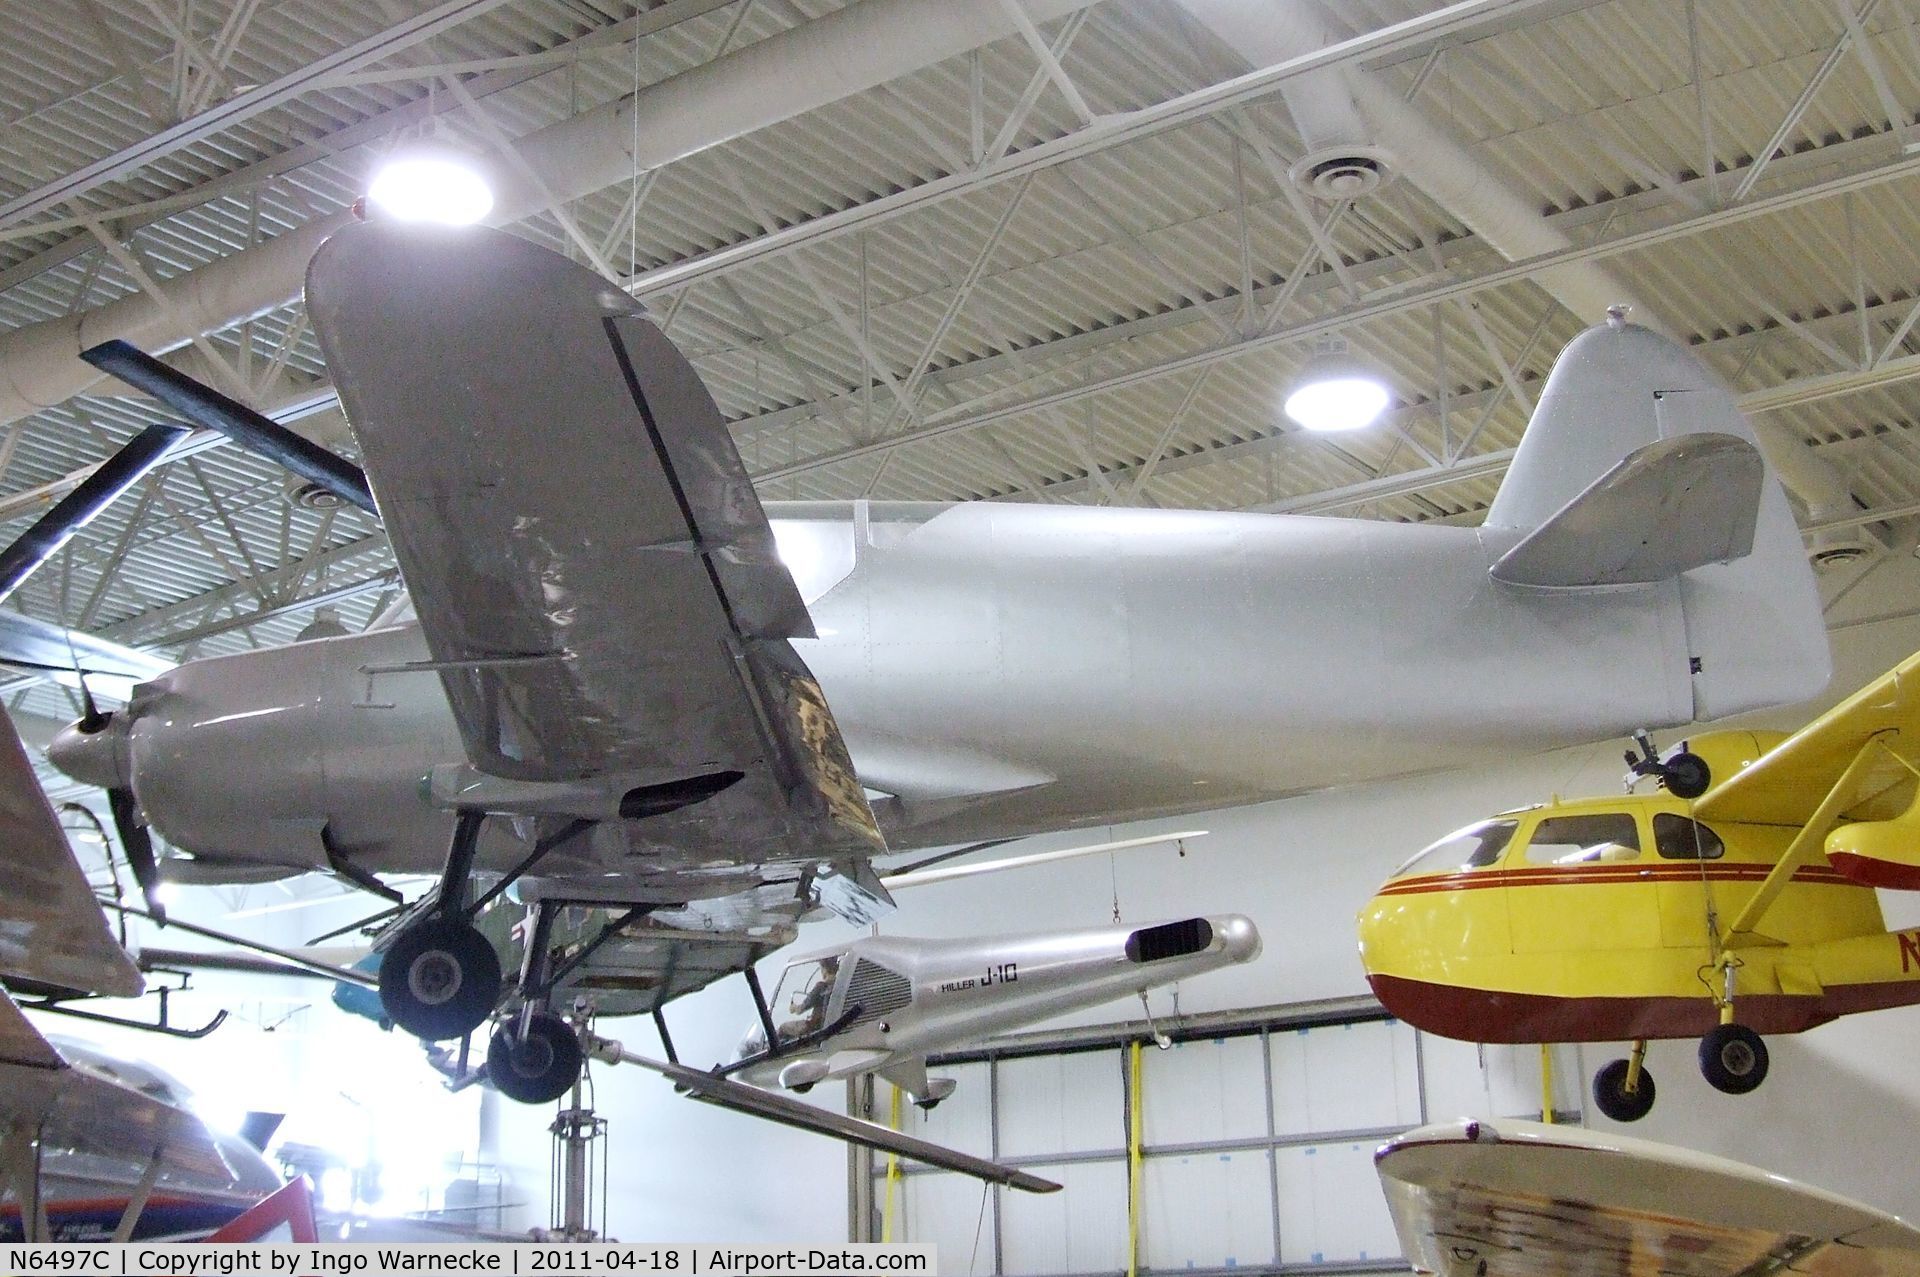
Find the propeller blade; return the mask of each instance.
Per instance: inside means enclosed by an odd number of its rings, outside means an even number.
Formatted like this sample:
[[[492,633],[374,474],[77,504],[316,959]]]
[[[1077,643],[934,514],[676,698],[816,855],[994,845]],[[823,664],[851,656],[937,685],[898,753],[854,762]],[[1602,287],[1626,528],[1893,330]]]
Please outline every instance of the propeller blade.
[[[155,922],[166,924],[166,910],[158,895],[160,884],[157,858],[151,837],[146,828],[138,822],[133,794],[129,790],[117,787],[106,790],[113,821],[134,878],[140,887],[148,909]]]
[[[81,732],[88,733],[97,732],[107,725],[111,716],[101,711],[86,681],[86,672],[75,665],[75,670],[78,688],[83,708],[83,715],[76,725]]]
[[[219,432],[241,446],[277,462],[291,472],[371,514],[378,514],[365,474],[359,467],[280,425],[264,415],[170,367],[123,340],[115,339],[81,352],[81,358],[93,366],[158,399],[199,426]]]
[[[0,554],[0,598],[4,598],[65,544],[76,532],[159,463],[173,443],[187,434],[185,429],[168,425],[154,425],[144,429],[57,503]]]

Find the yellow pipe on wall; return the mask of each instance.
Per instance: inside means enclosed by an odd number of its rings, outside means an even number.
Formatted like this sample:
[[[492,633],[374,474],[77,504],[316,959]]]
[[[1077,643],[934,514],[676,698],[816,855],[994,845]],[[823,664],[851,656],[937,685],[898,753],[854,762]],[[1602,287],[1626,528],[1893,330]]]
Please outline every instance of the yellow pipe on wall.
[[[883,1202],[881,1242],[885,1243],[893,1241],[894,1206],[896,1185],[900,1178],[899,1159],[896,1153],[889,1152],[887,1156]],[[901,1089],[889,1083],[891,1092],[889,1128],[897,1131],[901,1128]]]
[[[1136,1040],[1131,1043],[1130,1062],[1128,1161],[1128,1256],[1127,1277],[1138,1277],[1142,1167],[1143,1096],[1142,1085],[1142,1043]]]

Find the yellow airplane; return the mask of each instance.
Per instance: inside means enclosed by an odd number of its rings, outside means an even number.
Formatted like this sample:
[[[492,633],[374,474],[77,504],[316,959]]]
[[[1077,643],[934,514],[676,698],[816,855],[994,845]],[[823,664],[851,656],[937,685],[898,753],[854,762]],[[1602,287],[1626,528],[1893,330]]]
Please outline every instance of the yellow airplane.
[[[1749,1092],[1764,1080],[1769,1057],[1760,1033],[1800,1032],[1845,1014],[1920,1002],[1920,930],[1887,931],[1875,887],[1920,890],[1920,655],[1915,655],[1797,733],[1713,732],[1682,743],[1664,762],[1628,756],[1637,773],[1659,777],[1666,792],[1562,802],[1504,813],[1440,839],[1397,870],[1362,910],[1359,921],[1362,960],[1375,993],[1390,1012],[1423,1030],[1466,1041],[1512,1043],[1633,1041],[1631,1054],[1598,1070],[1592,1093],[1601,1112],[1618,1121],[1636,1121],[1654,1103],[1654,1082],[1642,1064],[1647,1040],[1701,1036],[1700,1067],[1709,1083],[1728,1094]]]

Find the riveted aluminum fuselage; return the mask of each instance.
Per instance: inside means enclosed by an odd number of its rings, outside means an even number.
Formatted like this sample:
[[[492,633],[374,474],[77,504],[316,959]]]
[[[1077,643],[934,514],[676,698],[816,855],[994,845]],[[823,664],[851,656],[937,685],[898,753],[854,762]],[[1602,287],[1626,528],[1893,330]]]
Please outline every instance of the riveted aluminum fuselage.
[[[1550,596],[1501,587],[1486,572],[1511,539],[1478,530],[1210,512],[1088,510],[979,504],[887,525],[849,504],[837,524],[813,506],[805,519],[818,540],[845,539],[850,563],[808,601],[820,637],[795,644],[823,686],[863,782],[890,797],[875,806],[896,849],[1204,809],[1690,719],[1684,628],[1676,589]],[[319,865],[319,829],[381,871],[433,870],[443,856],[452,818],[427,792],[431,772],[466,760],[437,674],[387,671],[428,657],[417,627],[407,626],[191,662],[143,686],[118,720],[133,788],[148,819],[171,843],[205,857]],[[508,863],[521,846],[509,822],[494,822],[481,863]]]

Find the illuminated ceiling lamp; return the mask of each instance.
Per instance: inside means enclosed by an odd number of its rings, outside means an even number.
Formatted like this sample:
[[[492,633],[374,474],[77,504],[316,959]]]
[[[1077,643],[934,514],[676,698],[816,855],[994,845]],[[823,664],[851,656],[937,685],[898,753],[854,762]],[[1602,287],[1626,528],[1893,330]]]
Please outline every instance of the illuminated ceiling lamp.
[[[475,156],[440,138],[432,135],[401,144],[388,154],[375,171],[366,193],[370,207],[395,220],[457,226],[477,224],[491,211],[494,201],[493,189]]]
[[[1286,415],[1304,429],[1317,432],[1338,432],[1362,428],[1376,421],[1389,403],[1390,392],[1378,370],[1350,353],[1343,337],[1324,338],[1297,376],[1283,406]]]

